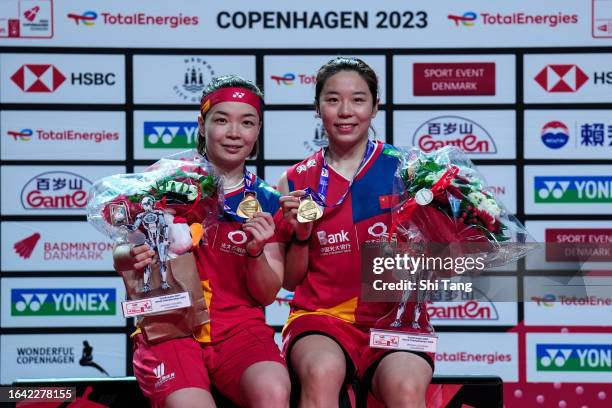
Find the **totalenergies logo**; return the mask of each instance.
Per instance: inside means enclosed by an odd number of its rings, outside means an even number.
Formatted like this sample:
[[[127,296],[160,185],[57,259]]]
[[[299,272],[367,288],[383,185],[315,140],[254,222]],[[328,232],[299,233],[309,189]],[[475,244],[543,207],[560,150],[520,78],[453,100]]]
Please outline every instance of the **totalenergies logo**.
[[[469,11],[471,12],[465,12],[462,16],[449,14],[447,19],[454,21],[456,27],[457,26],[463,26],[470,27],[475,25],[475,22],[477,18],[477,14],[474,12]]]
[[[92,26],[95,25],[95,21],[99,15],[93,11],[87,11],[81,14],[69,13],[66,17],[73,19],[76,25]]]
[[[23,129],[19,131],[7,131],[7,134],[12,137],[13,137],[13,140],[18,141],[30,141],[33,133],[32,129]]]
[[[289,85],[287,86],[293,85],[296,78],[296,75],[292,73],[287,73],[282,76],[274,75],[269,76],[271,79],[276,82],[277,85]]]

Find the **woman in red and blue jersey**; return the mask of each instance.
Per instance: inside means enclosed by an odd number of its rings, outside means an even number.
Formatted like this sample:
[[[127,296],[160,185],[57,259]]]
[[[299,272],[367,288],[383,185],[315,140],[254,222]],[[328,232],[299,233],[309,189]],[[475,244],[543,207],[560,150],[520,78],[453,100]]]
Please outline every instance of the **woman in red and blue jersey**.
[[[369,241],[379,241],[387,238],[390,225],[394,175],[398,165],[397,150],[389,145],[368,139],[369,129],[378,109],[378,82],[375,72],[360,59],[338,57],[321,67],[316,77],[315,106],[329,139],[329,146],[290,168],[281,178],[278,189],[286,196],[280,198],[285,218],[294,231],[286,253],[284,288],[295,291],[290,315],[283,331],[283,351],[291,369],[298,377],[301,389],[300,407],[329,407],[338,405],[339,392],[345,383],[357,376],[379,401],[390,407],[425,407],[425,391],[433,373],[433,354],[391,351],[369,348],[369,330],[381,316],[381,304],[367,303],[360,296],[361,282],[360,245]],[[301,223],[296,220],[300,198],[313,194],[324,208],[322,217],[314,222]]]
[[[207,241],[194,253],[211,320],[196,331],[192,336],[150,345],[141,333],[134,336],[134,373],[144,394],[151,399],[152,405],[170,407],[215,407],[210,391],[211,383],[224,395],[240,406],[259,407],[288,407],[290,382],[284,361],[274,340],[274,330],[265,324],[263,307],[273,302],[283,280],[283,245],[276,240],[274,216],[279,210],[279,192],[245,169],[245,160],[256,153],[258,136],[261,128],[263,95],[255,85],[237,76],[230,75],[213,79],[204,91],[199,119],[198,151],[207,158],[224,179],[225,209],[222,221],[206,230]],[[132,248],[130,262],[134,269],[142,269],[153,260],[154,253],[147,246]],[[248,195],[255,195],[262,209],[246,220],[237,215],[239,203]],[[169,380],[161,382],[156,368],[163,364],[165,374],[173,373]]]

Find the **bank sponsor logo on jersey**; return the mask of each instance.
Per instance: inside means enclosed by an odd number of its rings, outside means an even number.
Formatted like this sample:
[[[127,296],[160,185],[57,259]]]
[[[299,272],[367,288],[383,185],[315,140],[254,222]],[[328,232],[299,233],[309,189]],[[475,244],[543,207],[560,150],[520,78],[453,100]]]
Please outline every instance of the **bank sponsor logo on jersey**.
[[[415,132],[413,136],[413,145],[418,147],[425,152],[430,152],[448,145],[455,146],[470,154],[493,154],[497,153],[497,148],[494,140],[487,130],[478,123],[467,118],[456,116],[440,116],[429,120],[421,125]]]
[[[116,289],[112,288],[28,288],[26,289],[11,289],[11,316],[21,317],[32,316],[87,316],[116,315]]]
[[[144,148],[177,148],[188,149],[196,147],[198,132],[198,121],[144,121]]]
[[[335,233],[329,233],[323,230],[316,231],[316,233],[320,246],[320,251],[322,256],[351,252],[352,249],[348,232],[343,229]]]
[[[88,179],[77,174],[63,171],[52,171],[42,173],[34,177],[26,183],[21,192],[21,203],[23,208],[27,210],[47,210],[80,209],[86,206],[87,193],[92,184]]]
[[[244,231],[240,230],[235,230],[227,233],[227,240],[230,242],[221,242],[220,246],[220,250],[227,253],[232,253],[241,256],[245,256],[246,252],[245,246],[248,239],[247,235]]]
[[[536,345],[537,371],[540,372],[548,371],[561,372],[612,372],[612,345],[608,344],[553,344],[545,343]]]
[[[612,203],[612,176],[534,176],[535,200],[536,203]]]

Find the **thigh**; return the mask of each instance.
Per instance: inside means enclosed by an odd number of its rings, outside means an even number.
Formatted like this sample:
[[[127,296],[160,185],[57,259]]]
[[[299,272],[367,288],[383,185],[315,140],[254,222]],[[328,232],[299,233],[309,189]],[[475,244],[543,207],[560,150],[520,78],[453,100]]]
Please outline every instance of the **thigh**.
[[[174,339],[155,344],[148,344],[142,335],[138,334],[133,339],[134,348],[133,357],[134,374],[145,396],[149,398],[153,406],[163,406],[167,397],[177,391],[184,389],[198,389],[210,393],[210,381],[200,345],[193,337]]]
[[[229,338],[214,346],[207,346],[207,363],[210,368],[211,381],[220,392],[237,404],[241,404],[241,380],[248,368],[258,363],[265,362],[274,363],[272,371],[276,376],[283,369],[286,376],[286,366],[279,349],[274,340],[274,330],[262,323],[261,325],[242,329]]]

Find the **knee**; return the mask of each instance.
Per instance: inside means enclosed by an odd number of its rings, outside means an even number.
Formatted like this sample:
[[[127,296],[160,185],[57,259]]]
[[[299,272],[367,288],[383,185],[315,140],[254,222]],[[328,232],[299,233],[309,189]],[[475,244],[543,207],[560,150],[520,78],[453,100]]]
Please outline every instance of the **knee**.
[[[300,377],[300,382],[304,385],[308,386],[309,384],[314,385],[318,388],[336,387],[337,385],[342,383],[346,374],[346,363],[344,359],[328,358],[322,358],[318,360],[310,362],[301,370],[303,374]]]
[[[394,391],[384,396],[383,398],[388,406],[393,407],[425,407],[425,397],[426,387],[413,379],[409,378],[398,378],[392,388]]]
[[[289,404],[290,390],[290,384],[287,378],[287,381],[276,381],[262,382],[256,386],[248,397],[249,401],[248,406],[255,407],[285,407]]]

